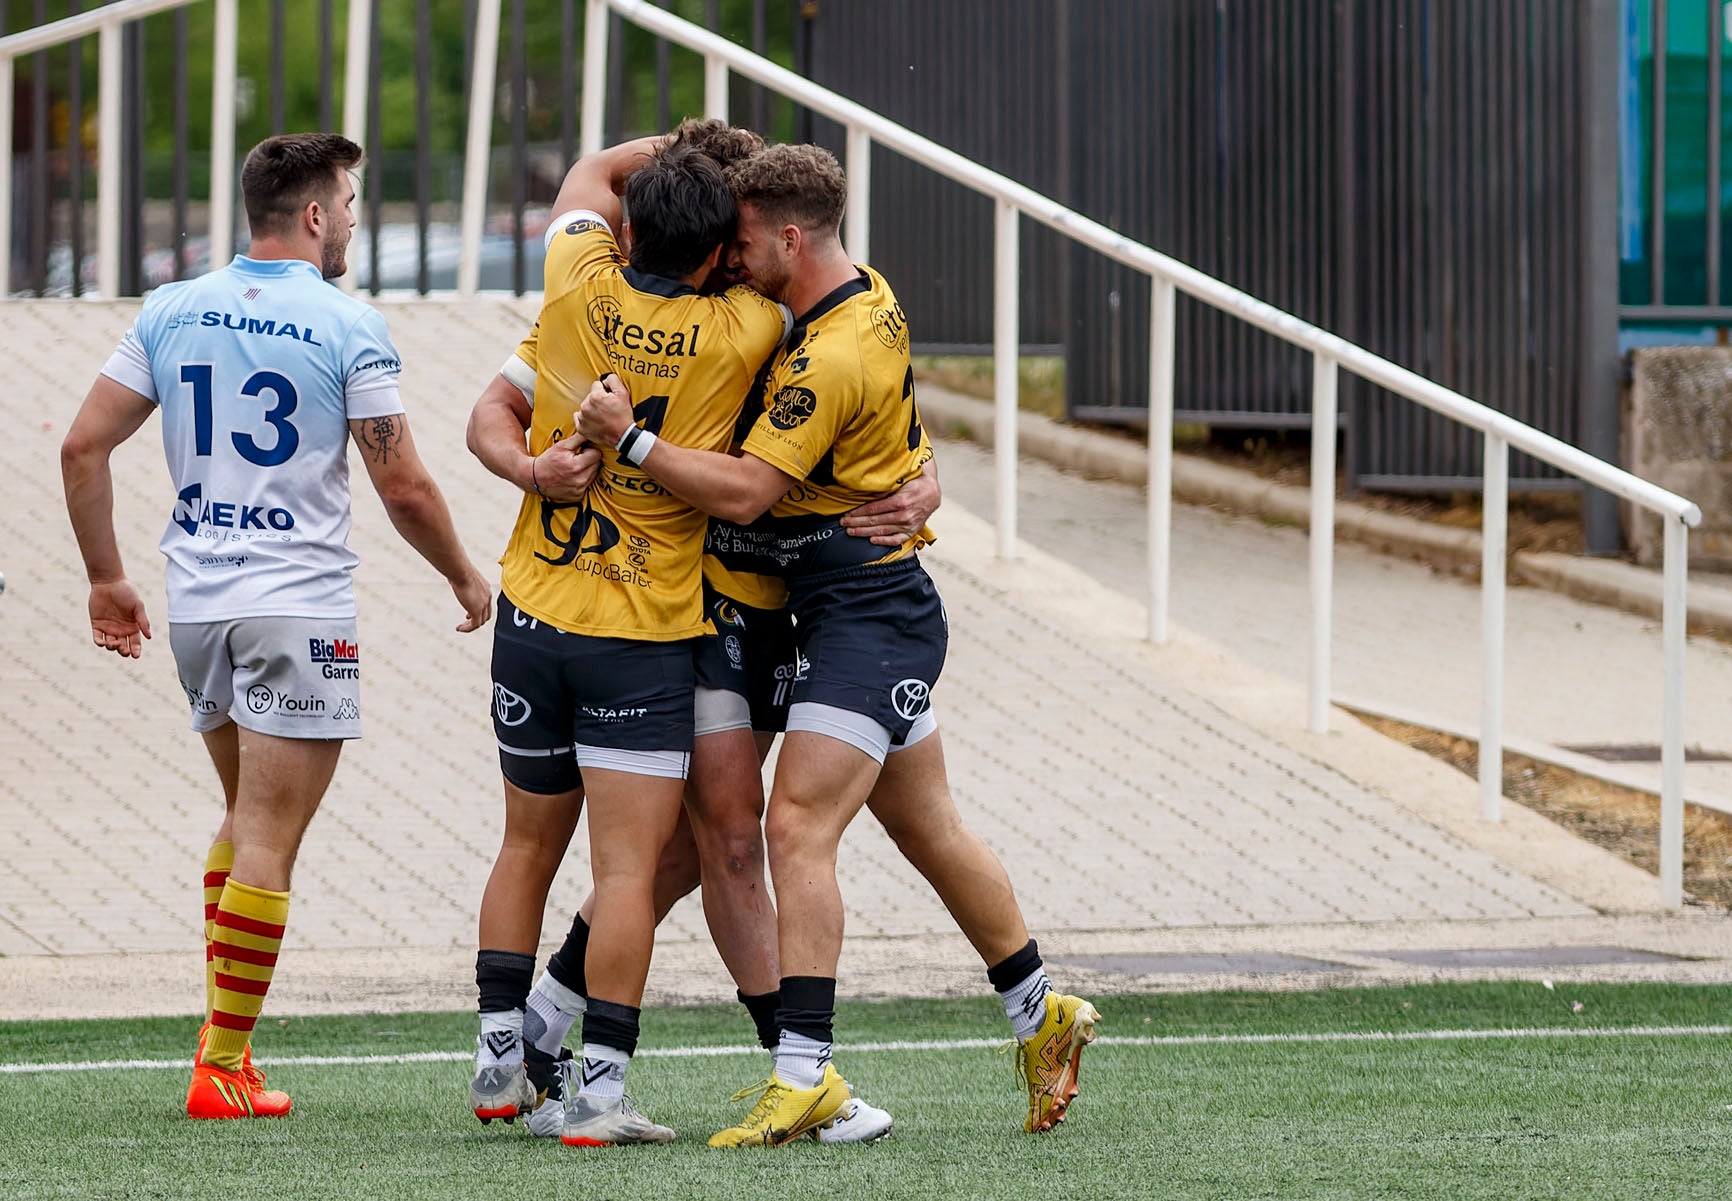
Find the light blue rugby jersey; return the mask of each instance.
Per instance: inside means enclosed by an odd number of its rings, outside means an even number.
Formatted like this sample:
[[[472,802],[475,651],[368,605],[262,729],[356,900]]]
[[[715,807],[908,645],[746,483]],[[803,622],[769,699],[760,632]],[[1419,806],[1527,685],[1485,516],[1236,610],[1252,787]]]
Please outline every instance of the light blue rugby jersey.
[[[324,280],[316,266],[303,260],[254,260],[239,255],[224,269],[153,290],[103,373],[156,402],[161,409],[163,443],[176,495],[160,548],[167,559],[168,620],[182,624],[256,616],[353,617],[356,611],[350,575],[358,559],[346,546],[351,524],[347,422],[404,412],[398,390],[400,359],[379,312]]]

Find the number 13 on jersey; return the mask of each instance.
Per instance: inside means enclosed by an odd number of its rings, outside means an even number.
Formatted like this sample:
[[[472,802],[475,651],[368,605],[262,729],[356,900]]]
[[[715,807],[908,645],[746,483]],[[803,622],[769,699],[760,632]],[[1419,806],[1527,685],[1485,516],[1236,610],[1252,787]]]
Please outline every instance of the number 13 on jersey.
[[[271,428],[275,440],[263,447],[251,433],[235,430],[230,432],[230,439],[236,451],[246,460],[260,467],[277,467],[291,459],[299,445],[299,432],[289,419],[298,406],[298,394],[293,382],[280,372],[262,368],[249,376],[237,392],[237,397],[255,402],[262,411],[258,414]],[[215,421],[214,404],[214,365],[210,363],[182,363],[179,373],[180,382],[191,389],[194,415],[195,451],[198,456],[211,456]]]

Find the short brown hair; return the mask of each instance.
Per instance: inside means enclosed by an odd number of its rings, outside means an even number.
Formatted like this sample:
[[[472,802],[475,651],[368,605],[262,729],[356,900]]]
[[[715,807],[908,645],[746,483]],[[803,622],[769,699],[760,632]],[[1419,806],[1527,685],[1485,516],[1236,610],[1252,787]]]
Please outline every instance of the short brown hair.
[[[255,234],[282,232],[307,203],[317,200],[329,201],[337,172],[356,169],[363,160],[363,150],[354,142],[336,133],[318,132],[272,136],[250,150],[241,170],[241,187],[249,223]]]
[[[846,206],[847,184],[842,168],[830,151],[811,144],[780,144],[770,147],[729,169],[728,180],[738,204],[754,206],[776,225],[795,224],[806,230],[837,232]]]
[[[765,149],[766,143],[760,135],[748,129],[734,126],[715,118],[686,118],[674,130],[669,147],[687,145],[715,161],[717,165],[725,169]]]

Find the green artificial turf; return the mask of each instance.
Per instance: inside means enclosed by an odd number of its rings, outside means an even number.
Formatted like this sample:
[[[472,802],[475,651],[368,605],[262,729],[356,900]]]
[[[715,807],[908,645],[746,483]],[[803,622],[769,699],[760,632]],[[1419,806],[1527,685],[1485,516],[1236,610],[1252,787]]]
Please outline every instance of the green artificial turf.
[[[895,1137],[874,1146],[712,1152],[703,1139],[744,1110],[726,1097],[765,1073],[763,1054],[639,1058],[627,1084],[648,1114],[681,1132],[673,1146],[581,1151],[530,1138],[520,1126],[481,1126],[465,1109],[463,1062],[269,1066],[271,1058],[460,1051],[473,1043],[473,1014],[429,1014],[300,1018],[261,1026],[256,1053],[297,1108],[278,1122],[191,1123],[179,1113],[187,1073],[182,1068],[0,1074],[0,1195],[36,1198],[378,1197],[401,1201],[435,1198],[951,1198],[1723,1198],[1732,1175],[1732,1035],[1682,1035],[1097,1046],[1084,1057],[1083,1093],[1060,1131],[1037,1138],[1020,1133],[1022,1101],[1009,1060],[986,1048],[849,1051],[849,1042],[997,1038],[1006,1031],[991,1000],[846,1003],[839,1012],[837,1065],[866,1097],[896,1115]],[[1732,1024],[1732,987],[1499,983],[1295,993],[1170,994],[1103,998],[1103,1035],[1123,1037],[1268,1035]],[[0,1064],[101,1059],[190,1060],[193,1019],[0,1024]],[[736,1006],[651,1011],[644,1016],[645,1050],[749,1042],[749,1025]]]

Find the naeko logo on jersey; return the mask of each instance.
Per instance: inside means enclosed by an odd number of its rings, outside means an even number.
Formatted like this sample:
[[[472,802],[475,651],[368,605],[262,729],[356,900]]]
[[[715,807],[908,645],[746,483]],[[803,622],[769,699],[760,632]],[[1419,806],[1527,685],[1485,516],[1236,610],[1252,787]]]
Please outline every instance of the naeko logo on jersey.
[[[285,508],[204,499],[201,483],[194,483],[182,490],[177,497],[171,520],[190,536],[223,540],[265,537],[278,537],[285,540],[296,523],[294,514]]]

